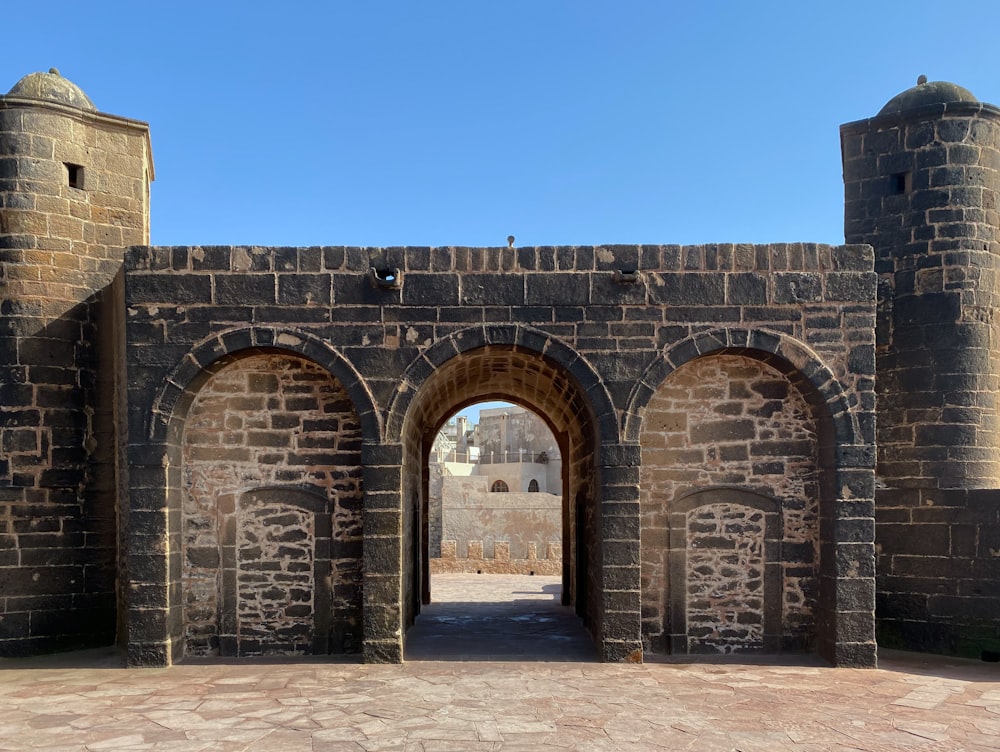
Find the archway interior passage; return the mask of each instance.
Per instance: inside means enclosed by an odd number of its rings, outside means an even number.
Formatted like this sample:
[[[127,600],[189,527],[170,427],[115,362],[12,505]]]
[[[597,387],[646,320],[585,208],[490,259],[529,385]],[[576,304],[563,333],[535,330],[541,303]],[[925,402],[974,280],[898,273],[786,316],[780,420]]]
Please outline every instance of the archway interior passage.
[[[428,496],[427,533],[431,603],[426,601],[407,639],[408,659],[512,659],[593,658],[593,645],[571,607],[562,604],[563,534],[563,482],[560,451],[554,435],[543,420],[533,412],[510,402],[485,402],[469,406],[447,420],[436,437],[428,458]]]
[[[529,612],[540,600],[574,608],[588,626],[594,619],[586,604],[598,601],[591,592],[598,580],[591,571],[590,561],[599,561],[595,503],[593,422],[582,392],[570,376],[542,356],[510,346],[489,346],[461,354],[440,367],[421,387],[410,406],[403,429],[404,467],[404,555],[405,624],[410,627],[423,607],[439,600],[432,597],[432,572],[467,583],[441,590],[450,601],[499,603],[519,594]],[[530,587],[511,585],[503,597],[492,586],[473,587],[475,578],[502,571],[508,579],[524,570],[525,579],[536,578]],[[463,408],[489,401],[503,401],[506,405],[482,410],[477,431],[465,420],[449,421]],[[542,536],[530,541],[524,530],[526,517],[532,517]],[[461,533],[448,538],[442,530],[449,516]],[[420,624],[407,638],[407,653],[412,656],[413,636],[424,630]],[[517,506],[536,506],[528,516]],[[501,521],[499,530],[485,523]],[[441,439],[442,427],[451,440]],[[546,492],[529,490],[537,485]],[[491,639],[487,629],[481,639]]]

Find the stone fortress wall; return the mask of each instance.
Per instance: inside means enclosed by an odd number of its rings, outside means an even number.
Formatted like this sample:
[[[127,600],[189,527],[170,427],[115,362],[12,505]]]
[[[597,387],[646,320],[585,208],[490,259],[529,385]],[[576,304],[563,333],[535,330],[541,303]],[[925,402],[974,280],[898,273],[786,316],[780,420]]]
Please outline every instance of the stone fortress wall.
[[[119,641],[132,665],[168,665],[186,654],[246,655],[359,651],[366,661],[401,661],[406,629],[433,594],[430,588],[428,458],[436,431],[455,410],[481,400],[511,400],[545,418],[564,462],[559,526],[563,598],[584,620],[604,661],[640,661],[644,653],[814,651],[837,665],[874,666],[877,633],[891,645],[969,654],[997,648],[997,516],[993,320],[997,110],[948,84],[921,84],[897,108],[842,128],[848,244],[587,246],[526,248],[150,247],[145,244],[151,162],[145,125],[96,113],[77,87],[53,73],[28,76],[0,101],[0,365],[5,398],[0,407],[0,654],[12,655]],[[78,286],[43,277],[45,269],[79,263]],[[104,221],[117,204],[140,217]],[[35,141],[35,123],[46,121],[51,133]]]
[[[811,538],[809,612],[830,610],[837,588],[860,588],[859,606],[864,606],[864,562],[871,560],[871,536],[874,277],[868,248],[792,245],[538,249],[370,249],[135,248],[125,261],[130,420],[130,482],[134,525],[132,555],[138,573],[177,570],[181,604],[199,600],[184,573],[191,551],[184,547],[202,525],[187,509],[194,490],[184,452],[205,379],[260,353],[285,352],[319,363],[345,388],[361,428],[364,600],[379,593],[370,586],[377,571],[405,592],[419,585],[419,464],[375,467],[368,457],[391,450],[393,432],[425,435],[454,403],[484,388],[479,373],[489,371],[491,388],[536,406],[575,434],[565,444],[572,504],[564,502],[563,538],[565,589],[598,636],[605,630],[605,655],[625,644],[657,648],[645,624],[668,624],[676,643],[693,639],[699,649],[723,645],[696,640],[679,616],[695,606],[686,586],[660,593],[665,584],[643,559],[659,542],[640,543],[637,533],[667,511],[664,495],[641,499],[642,426],[667,422],[650,400],[670,387],[688,361],[728,359],[737,353],[773,364],[766,370],[790,393],[802,393],[814,444],[807,461],[819,498],[814,512],[848,539],[825,541],[846,563],[860,556],[859,577],[835,576],[836,556],[821,557],[821,539]],[[169,631],[171,650],[193,652],[188,617],[166,606],[134,604],[133,626],[148,620]],[[840,661],[864,663],[873,652],[871,607],[867,632],[843,610],[835,618],[851,624],[849,648],[833,634],[825,635]],[[781,644],[816,648],[823,636],[815,618],[808,641],[777,618],[742,648],[761,650]],[[709,407],[712,429],[740,439],[746,419],[732,405],[760,397],[750,392]],[[405,597],[363,607],[389,609],[385,632],[413,619],[415,604]],[[766,539],[770,567],[802,563],[778,534]],[[688,522],[665,522],[673,550],[683,552],[694,534]],[[750,579],[746,598],[786,598],[771,587],[773,578]],[[665,456],[662,472],[690,491],[689,467]],[[371,284],[371,268],[395,269],[400,286],[387,290]],[[274,452],[272,474],[298,484],[286,455]],[[218,447],[217,464],[248,440],[240,433]],[[165,534],[178,540],[163,553],[148,542]],[[640,270],[634,283],[615,281],[620,268]],[[768,328],[748,328],[744,321],[766,315]],[[300,441],[290,426],[276,444]],[[252,488],[260,481],[245,477],[231,486]],[[785,446],[775,442],[761,451],[781,454]],[[151,630],[147,638],[154,648],[163,633]],[[704,503],[717,504],[714,481]],[[604,392],[605,405],[593,405],[592,395]],[[571,424],[592,415],[586,430]],[[822,591],[823,566],[832,592]],[[136,581],[151,591],[159,580]],[[656,621],[639,615],[656,607]]]

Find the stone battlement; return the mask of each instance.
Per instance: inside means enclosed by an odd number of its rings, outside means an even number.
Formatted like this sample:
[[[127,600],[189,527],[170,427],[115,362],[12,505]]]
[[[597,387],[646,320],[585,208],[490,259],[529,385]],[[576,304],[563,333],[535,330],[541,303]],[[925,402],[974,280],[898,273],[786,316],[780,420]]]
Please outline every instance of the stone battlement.
[[[441,557],[430,559],[430,570],[432,574],[443,573],[514,574],[548,576],[559,576],[562,572],[562,545],[557,543],[547,544],[544,558],[538,559],[538,545],[534,542],[527,543],[527,558],[511,558],[509,541],[494,541],[492,548],[493,557],[485,558],[483,541],[467,540],[467,556],[461,558],[457,554],[457,540],[441,540]]]

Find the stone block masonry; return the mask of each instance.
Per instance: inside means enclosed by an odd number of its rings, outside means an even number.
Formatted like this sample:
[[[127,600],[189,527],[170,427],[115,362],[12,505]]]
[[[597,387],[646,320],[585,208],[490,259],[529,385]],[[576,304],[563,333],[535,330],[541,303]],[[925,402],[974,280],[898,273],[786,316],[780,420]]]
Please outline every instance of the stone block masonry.
[[[351,626],[361,620],[366,660],[399,660],[402,632],[420,606],[414,598],[432,565],[423,544],[418,440],[469,400],[504,398],[527,405],[550,423],[566,465],[561,541],[564,594],[589,625],[606,660],[634,659],[643,650],[693,652],[710,643],[749,650],[816,649],[839,664],[870,665],[874,659],[872,575],[862,563],[872,555],[872,536],[853,531],[872,516],[875,275],[868,247],[783,244],[526,248],[368,248],[142,247],[129,250],[125,268],[133,499],[181,512],[180,540],[199,541],[215,523],[199,523],[220,497],[261,484],[325,485],[331,476],[323,467],[361,467],[361,482],[348,492],[364,509],[362,600],[331,601],[330,625],[346,612]],[[206,577],[189,555],[182,567],[192,606],[179,613],[165,599],[132,608],[131,619],[160,628],[133,631],[134,662],[156,662],[226,644],[220,590],[213,594],[215,558],[209,557]],[[691,550],[667,520],[701,487],[752,489],[754,499],[690,509],[694,520],[716,508],[723,541],[739,518],[755,563],[737,562],[746,613],[705,643],[706,625],[729,606],[703,606],[694,591],[732,582],[734,562],[691,537]],[[307,416],[316,406],[283,387],[277,362],[324,370],[357,423],[324,424]],[[698,373],[688,404],[660,409],[649,402],[664,390],[688,390],[681,375]],[[249,468],[208,487],[196,477],[202,452],[213,475],[226,466]],[[333,440],[350,424],[359,427],[360,463]],[[170,554],[143,561],[143,572],[171,571]],[[371,464],[375,458],[403,444],[402,465]],[[313,638],[320,623],[299,586]],[[198,427],[203,413],[220,424],[207,432]],[[305,520],[293,514],[295,528],[310,536]],[[212,548],[216,543],[188,543],[188,551]],[[229,373],[240,376],[239,387],[224,386]],[[684,554],[688,570],[668,564]],[[153,589],[159,576],[134,583]],[[393,284],[372,284],[396,271]],[[649,484],[647,474],[674,480]],[[162,468],[180,468],[176,482]]]
[[[878,636],[880,644],[892,648],[908,648],[994,660],[1000,651],[1000,491],[993,489],[964,490],[958,489],[879,489],[876,508]]]
[[[841,127],[845,188],[845,235],[849,242],[870,243],[875,250],[879,287],[876,360],[878,376],[878,478],[877,509],[879,638],[884,645],[980,657],[1000,655],[1000,612],[997,608],[998,575],[991,549],[1000,532],[995,503],[1000,483],[1000,351],[995,330],[1000,285],[1000,108],[981,102],[952,83],[922,83],[900,96],[914,101],[911,107],[888,106],[875,117]]]

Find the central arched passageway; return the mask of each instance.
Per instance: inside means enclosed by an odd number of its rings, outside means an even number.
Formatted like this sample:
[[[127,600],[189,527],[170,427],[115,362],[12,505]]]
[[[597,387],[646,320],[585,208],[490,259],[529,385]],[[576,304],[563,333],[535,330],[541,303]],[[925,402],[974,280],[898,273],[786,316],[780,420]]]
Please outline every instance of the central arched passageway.
[[[413,632],[406,637],[407,657],[426,656],[430,631],[446,642],[450,634],[452,654],[487,656],[496,654],[501,632],[507,632],[505,652],[523,654],[525,645],[550,646],[552,660],[563,651],[561,643],[575,643],[584,628],[596,637],[600,632],[600,524],[597,500],[597,434],[593,408],[578,380],[552,358],[516,345],[491,344],[460,352],[439,365],[417,390],[407,408],[401,431],[403,450],[403,553],[404,625]],[[466,581],[455,591],[443,586],[440,600],[431,588],[429,538],[429,455],[440,428],[456,412],[469,405],[494,399],[525,407],[542,419],[554,437],[562,459],[561,498],[561,565],[556,576],[541,589],[518,586],[506,595],[489,592],[489,586]],[[539,630],[550,632],[558,625],[565,632],[555,640],[539,639]],[[573,647],[578,657],[589,651]],[[520,628],[524,640],[515,637]]]

